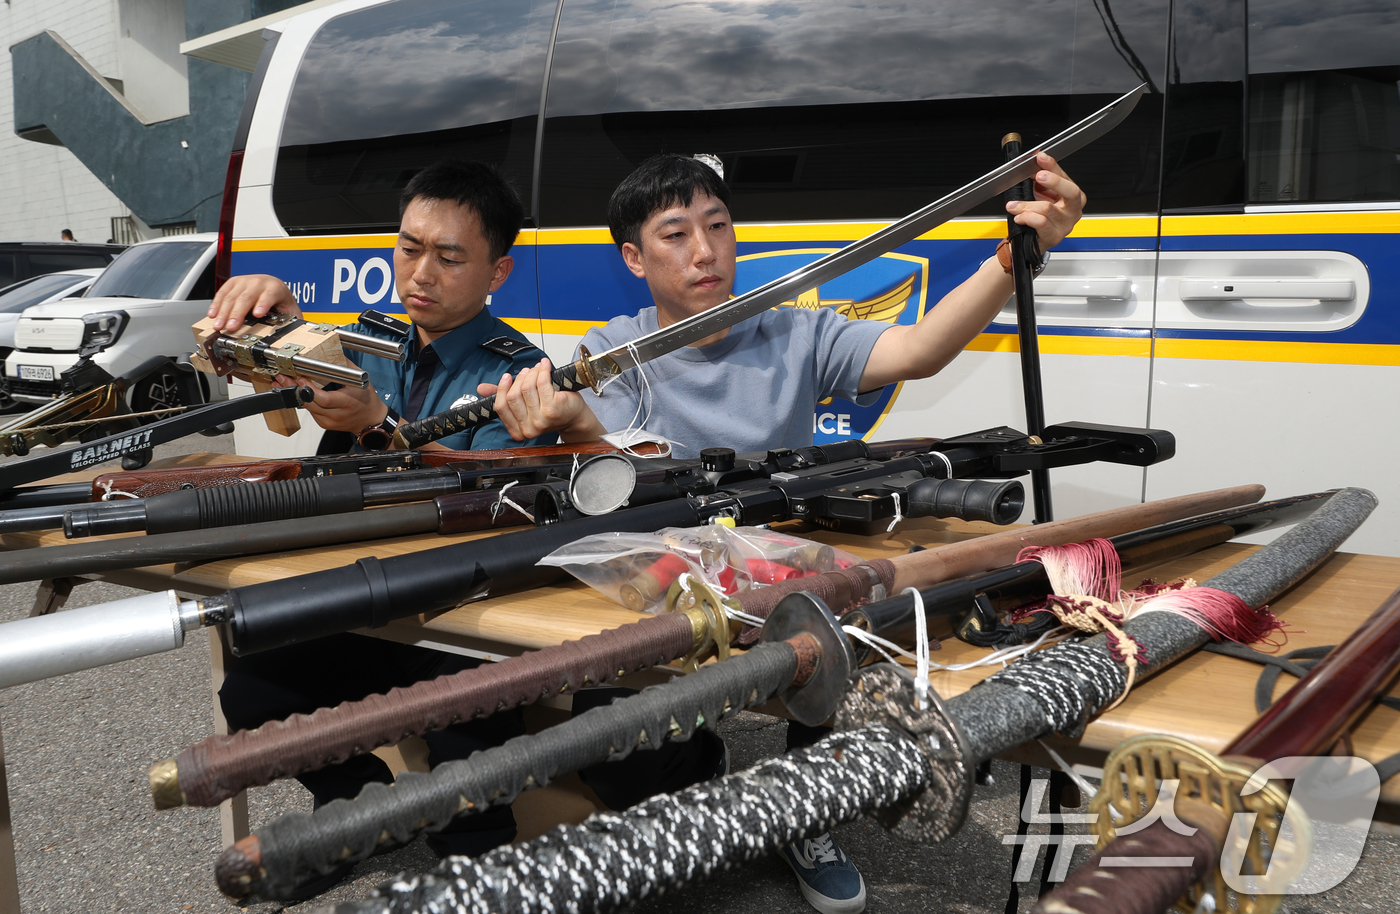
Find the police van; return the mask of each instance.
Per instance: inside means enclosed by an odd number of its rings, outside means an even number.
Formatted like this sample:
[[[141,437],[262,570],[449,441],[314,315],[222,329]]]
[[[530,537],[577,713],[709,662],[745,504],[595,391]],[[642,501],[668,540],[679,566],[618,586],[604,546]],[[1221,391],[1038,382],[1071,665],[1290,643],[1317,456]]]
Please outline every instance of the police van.
[[[1400,555],[1400,490],[1388,463],[1400,445],[1400,289],[1385,273],[1400,257],[1400,7],[1361,0],[1220,0],[1206,5],[1150,0],[988,0],[976,4],[895,0],[692,0],[681,5],[629,0],[348,0],[281,21],[266,39],[230,162],[221,225],[220,271],[273,273],[286,281],[310,316],[345,323],[366,307],[396,311],[391,269],[399,192],[415,170],[447,154],[495,163],[519,187],[530,217],[514,248],[516,269],[489,307],[563,362],[586,329],[651,304],[644,284],[627,272],[603,224],[609,193],[638,162],[660,151],[715,155],[734,191],[739,292],[787,272],[906,214],[997,166],[1005,132],[1042,141],[1144,81],[1150,90],[1123,125],[1064,162],[1090,199],[1086,216],[1036,282],[1047,422],[1078,420],[1168,429],[1178,436],[1177,456],[1148,470],[1102,464],[1053,471],[1059,515],[1241,482],[1264,482],[1276,496],[1350,484],[1375,489],[1383,506],[1346,548]],[[939,376],[890,388],[869,408],[840,400],[819,404],[812,418],[817,440],[954,434],[1002,424],[1025,427],[1012,305]],[[910,324],[973,271],[1005,233],[1004,212],[995,200],[841,278],[799,295],[787,307],[833,307],[850,316]]]

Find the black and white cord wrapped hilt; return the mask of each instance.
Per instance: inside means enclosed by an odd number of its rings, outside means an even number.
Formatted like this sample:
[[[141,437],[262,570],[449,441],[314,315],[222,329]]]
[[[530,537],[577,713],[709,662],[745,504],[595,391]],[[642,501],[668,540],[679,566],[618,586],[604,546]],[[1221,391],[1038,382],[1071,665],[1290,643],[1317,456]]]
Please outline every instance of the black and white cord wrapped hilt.
[[[709,781],[673,795],[659,795],[623,813],[597,813],[578,826],[561,826],[527,844],[503,847],[477,858],[450,857],[430,873],[400,878],[382,887],[371,900],[323,908],[316,914],[407,914],[411,912],[522,914],[526,912],[609,912],[622,910],[642,898],[657,895],[707,877],[735,863],[750,861],[775,851],[787,843],[824,832],[876,809],[892,807],[926,789],[931,778],[929,762],[912,737],[896,728],[877,724],[834,734],[811,746],[764,762],[744,772]]]
[[[393,448],[418,448],[427,443],[483,425],[496,417],[494,396],[478,397],[469,394],[445,411],[420,419],[401,423],[395,431],[392,442]],[[586,356],[577,362],[558,368],[552,374],[553,385],[556,390],[576,392],[591,385],[581,380],[581,375],[586,373],[588,360]]]

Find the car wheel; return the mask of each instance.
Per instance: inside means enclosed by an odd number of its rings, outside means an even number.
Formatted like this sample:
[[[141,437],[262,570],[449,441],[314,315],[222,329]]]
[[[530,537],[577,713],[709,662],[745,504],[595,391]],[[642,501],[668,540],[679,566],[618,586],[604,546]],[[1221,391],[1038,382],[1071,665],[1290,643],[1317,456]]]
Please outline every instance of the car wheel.
[[[133,387],[131,397],[132,411],[139,413],[191,405],[183,395],[179,381],[174,369],[161,369],[138,381]],[[204,397],[207,403],[209,392],[208,380],[202,374],[199,379]],[[167,416],[141,416],[140,420],[144,425],[159,420]]]

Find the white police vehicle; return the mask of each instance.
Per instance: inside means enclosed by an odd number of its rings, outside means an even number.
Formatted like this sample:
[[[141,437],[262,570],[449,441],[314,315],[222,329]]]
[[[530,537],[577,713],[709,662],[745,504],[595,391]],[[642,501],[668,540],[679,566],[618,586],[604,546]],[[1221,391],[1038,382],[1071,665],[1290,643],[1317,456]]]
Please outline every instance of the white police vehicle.
[[[1047,419],[1162,428],[1177,434],[1177,456],[1147,470],[1103,464],[1053,471],[1059,515],[1240,482],[1264,482],[1276,496],[1351,484],[1374,488],[1382,506],[1347,548],[1400,556],[1400,485],[1389,461],[1400,445],[1400,284],[1385,281],[1400,252],[1400,7],[1371,0],[1231,0],[1185,5],[1164,0],[1057,0],[1051,3],[854,0],[655,3],[649,0],[345,0],[272,25],[230,161],[220,260],[235,273],[270,272],[287,281],[308,313],[343,322],[365,307],[395,311],[390,273],[399,191],[418,167],[449,154],[496,163],[520,188],[531,218],[515,247],[516,270],[490,307],[560,361],[587,328],[651,303],[602,228],[609,193],[636,164],[658,151],[716,154],[734,191],[741,291],[801,265],[931,201],[1000,163],[999,138],[1012,129],[1036,143],[1142,82],[1151,89],[1125,124],[1064,163],[1089,196],[1088,214],[1037,282]],[[818,440],[952,434],[998,425],[1024,426],[1013,311],[1008,309],[940,376],[894,388],[868,409],[840,401],[819,405],[812,419]],[[910,324],[978,266],[1006,230],[995,201],[791,303]]]

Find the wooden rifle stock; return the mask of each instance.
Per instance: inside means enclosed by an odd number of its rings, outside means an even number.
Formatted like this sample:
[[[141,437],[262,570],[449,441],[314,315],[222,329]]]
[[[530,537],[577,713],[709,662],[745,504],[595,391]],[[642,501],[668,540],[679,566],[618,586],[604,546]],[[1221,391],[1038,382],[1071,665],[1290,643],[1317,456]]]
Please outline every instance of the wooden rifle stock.
[[[145,498],[189,488],[209,488],[295,479],[300,476],[302,465],[296,461],[262,461],[264,462],[215,465],[195,467],[150,468],[134,471],[105,473],[94,478],[91,490],[91,501],[97,501],[126,497]]]

